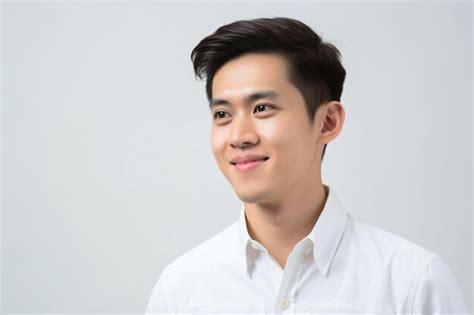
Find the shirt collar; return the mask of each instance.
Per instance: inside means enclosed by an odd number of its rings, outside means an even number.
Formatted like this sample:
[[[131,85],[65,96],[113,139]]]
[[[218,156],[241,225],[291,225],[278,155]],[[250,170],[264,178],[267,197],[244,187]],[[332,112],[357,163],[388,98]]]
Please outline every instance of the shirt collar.
[[[321,273],[326,277],[331,263],[335,254],[343,234],[347,219],[347,213],[331,187],[323,184],[329,193],[323,209],[316,223],[309,234],[303,240],[309,239],[313,245],[313,255],[316,266]],[[238,221],[238,225],[240,249],[242,254],[242,273],[249,275],[250,266],[253,262],[252,259],[255,259],[255,250],[250,246],[252,241],[247,229],[244,205],[242,205]]]

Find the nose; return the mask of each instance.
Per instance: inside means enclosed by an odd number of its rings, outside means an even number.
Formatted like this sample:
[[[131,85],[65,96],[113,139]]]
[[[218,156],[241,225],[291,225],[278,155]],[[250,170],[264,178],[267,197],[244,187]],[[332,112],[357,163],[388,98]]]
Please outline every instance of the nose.
[[[230,145],[233,147],[244,147],[257,144],[258,142],[258,136],[254,124],[252,120],[242,115],[241,114],[239,118],[237,114],[232,123],[232,128],[230,138]]]

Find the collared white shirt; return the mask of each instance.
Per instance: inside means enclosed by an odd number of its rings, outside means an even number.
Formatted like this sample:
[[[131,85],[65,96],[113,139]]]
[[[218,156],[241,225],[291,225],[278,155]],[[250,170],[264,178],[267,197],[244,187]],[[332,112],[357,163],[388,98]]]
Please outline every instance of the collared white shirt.
[[[448,267],[440,256],[407,240],[355,217],[346,211],[330,186],[324,185],[329,193],[322,212],[310,233],[295,245],[286,262],[284,269],[270,256],[264,246],[250,237],[247,228],[243,204],[238,220],[211,238],[178,257],[164,268],[149,297],[146,314],[374,314],[469,314],[460,289]]]

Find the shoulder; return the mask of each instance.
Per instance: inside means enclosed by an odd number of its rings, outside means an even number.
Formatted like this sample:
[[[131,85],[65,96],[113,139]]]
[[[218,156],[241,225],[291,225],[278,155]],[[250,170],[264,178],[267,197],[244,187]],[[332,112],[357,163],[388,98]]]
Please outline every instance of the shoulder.
[[[175,272],[180,273],[184,272],[186,273],[200,271],[201,273],[205,270],[207,266],[214,265],[218,262],[225,252],[231,252],[235,251],[237,231],[237,222],[234,222],[211,237],[203,241],[197,245],[183,253],[169,263],[166,267],[170,273]]]
[[[356,217],[349,215],[347,223],[348,225],[347,231],[350,236],[347,241],[349,243],[347,257],[352,263],[358,274],[363,274],[367,276],[367,285],[372,286],[381,281],[387,285],[387,295],[395,295],[399,304],[407,298],[406,292],[413,289],[412,284],[429,262],[438,256],[436,253],[399,235]]]
[[[433,314],[437,313],[454,314],[469,314],[462,292],[458,283],[445,261],[441,257],[436,256],[423,266],[419,273],[413,282],[413,292],[408,303],[412,306],[413,314]]]
[[[401,236],[350,214],[348,214],[348,222],[351,233],[351,239],[357,247],[371,255],[377,255],[381,258],[389,259],[407,260],[407,263],[411,263],[415,267],[421,264],[426,264],[434,258],[439,256],[435,252]]]
[[[390,295],[406,306],[409,314],[430,314],[440,312],[452,313],[456,311],[462,312],[466,310],[458,284],[444,260],[436,253],[412,241],[349,214],[348,221],[350,236],[352,259],[361,256],[365,258],[359,260],[364,269],[370,269],[370,274],[376,279],[384,279],[391,282]]]
[[[236,221],[216,234],[183,253],[173,260],[163,269],[162,276],[166,281],[166,289],[171,299],[176,298],[181,300],[189,298],[195,288],[200,286],[204,282],[216,275],[218,271],[232,266],[232,262],[236,261],[231,257],[237,253],[237,230]],[[174,304],[172,300],[169,304]]]
[[[146,313],[160,313],[167,314],[181,305],[184,301],[188,301],[191,297],[196,288],[201,286],[218,267],[222,266],[223,257],[228,257],[232,250],[235,252],[235,242],[237,233],[236,228],[236,221],[213,236],[181,254],[164,267],[157,282],[154,287],[148,301],[147,309]]]

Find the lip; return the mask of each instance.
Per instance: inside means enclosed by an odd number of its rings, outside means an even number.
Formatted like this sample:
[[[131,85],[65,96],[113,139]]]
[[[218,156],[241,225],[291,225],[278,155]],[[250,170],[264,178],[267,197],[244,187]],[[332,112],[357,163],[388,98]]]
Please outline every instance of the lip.
[[[267,158],[265,159],[263,159],[251,161],[245,163],[241,163],[233,164],[235,168],[238,172],[249,172],[254,170],[257,168],[267,160],[269,159]]]
[[[259,155],[248,154],[246,155],[240,156],[236,156],[232,158],[230,162],[235,165],[238,164],[242,164],[254,161],[263,160],[267,160],[268,158],[267,156]]]

